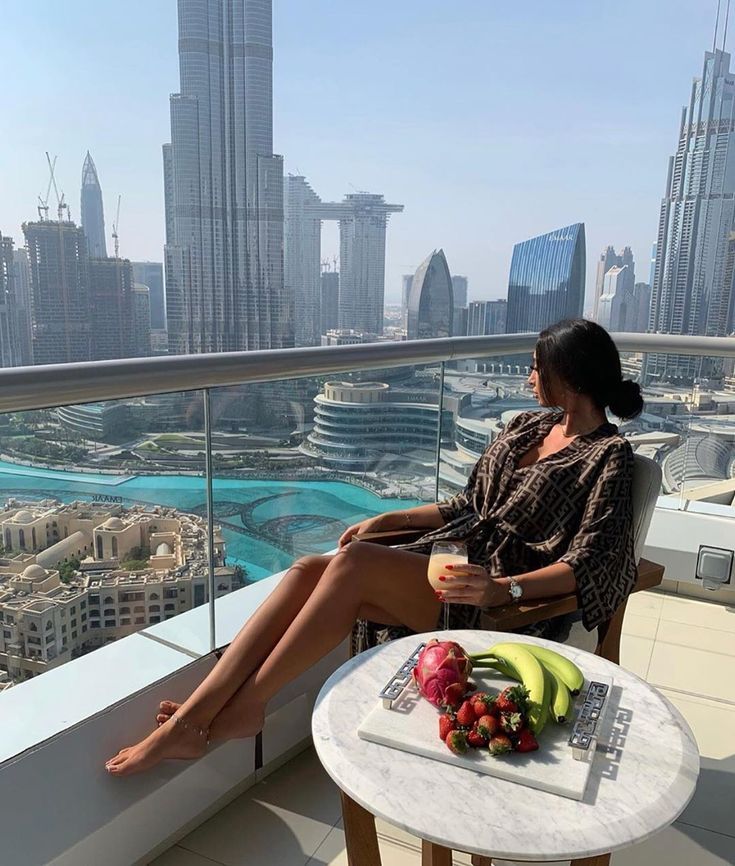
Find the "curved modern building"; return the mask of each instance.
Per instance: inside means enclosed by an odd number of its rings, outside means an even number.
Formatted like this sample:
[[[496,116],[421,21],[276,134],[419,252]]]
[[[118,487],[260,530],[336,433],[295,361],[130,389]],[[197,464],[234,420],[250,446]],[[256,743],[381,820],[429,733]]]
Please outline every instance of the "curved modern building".
[[[355,383],[331,381],[325,383],[323,392],[315,397],[314,428],[301,448],[304,452],[335,468],[367,470],[383,462],[387,454],[395,454],[420,449],[436,451],[438,404],[434,403],[407,402],[390,393],[390,385],[379,382],[363,382]]]
[[[422,263],[417,270],[412,281],[408,299],[407,334],[409,340],[448,337],[452,335],[454,302],[452,280],[444,252],[434,250]]]
[[[583,223],[577,223],[519,243],[514,246],[511,264],[509,282],[506,333],[537,332],[561,319],[581,317],[583,312],[585,281],[585,235]]]

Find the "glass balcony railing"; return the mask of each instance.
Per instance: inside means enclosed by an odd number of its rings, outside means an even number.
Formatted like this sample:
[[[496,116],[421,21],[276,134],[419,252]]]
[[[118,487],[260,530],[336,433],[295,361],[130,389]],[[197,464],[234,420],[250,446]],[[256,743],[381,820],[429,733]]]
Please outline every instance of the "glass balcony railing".
[[[297,556],[331,550],[344,527],[366,516],[450,495],[463,486],[474,463],[513,413],[537,405],[525,384],[533,334],[241,354],[148,359],[44,368],[0,370],[0,648],[0,690],[138,631],[147,630],[171,644],[202,654],[217,646],[217,599],[285,569]],[[702,501],[735,520],[735,382],[726,372],[717,380],[698,377],[695,385],[646,384],[644,415],[620,427],[636,450],[663,466],[662,506],[680,508]],[[627,375],[640,378],[646,350],[701,352],[734,365],[735,340],[618,335]],[[203,636],[193,644],[178,633],[176,616],[203,607]]]

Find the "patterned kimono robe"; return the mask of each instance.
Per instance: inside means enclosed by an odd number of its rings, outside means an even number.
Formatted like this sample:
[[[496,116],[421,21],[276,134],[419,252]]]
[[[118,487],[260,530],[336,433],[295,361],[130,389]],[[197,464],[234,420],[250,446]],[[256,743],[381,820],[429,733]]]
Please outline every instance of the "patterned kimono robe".
[[[565,562],[573,569],[583,625],[590,631],[610,618],[632,590],[637,576],[633,550],[632,484],[633,458],[631,447],[613,424],[606,423],[587,435],[577,437],[561,450],[524,468],[517,466],[521,457],[543,440],[562,416],[560,412],[534,412],[518,414],[478,460],[463,491],[438,505],[446,524],[402,548],[429,555],[433,541],[448,539],[463,540],[467,545],[470,562],[482,565],[491,576],[501,577],[526,573],[557,562]],[[388,640],[412,633],[409,629],[359,621],[353,633],[354,653]],[[472,605],[450,604],[449,628],[478,628],[482,609]],[[522,631],[563,641],[575,616],[550,619]]]

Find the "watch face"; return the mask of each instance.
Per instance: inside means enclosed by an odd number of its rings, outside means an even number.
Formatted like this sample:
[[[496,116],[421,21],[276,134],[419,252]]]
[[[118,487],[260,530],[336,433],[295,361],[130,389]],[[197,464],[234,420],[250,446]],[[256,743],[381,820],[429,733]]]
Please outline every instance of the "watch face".
[[[510,593],[513,599],[518,599],[523,596],[523,591],[521,586],[517,583],[512,583],[510,586]]]

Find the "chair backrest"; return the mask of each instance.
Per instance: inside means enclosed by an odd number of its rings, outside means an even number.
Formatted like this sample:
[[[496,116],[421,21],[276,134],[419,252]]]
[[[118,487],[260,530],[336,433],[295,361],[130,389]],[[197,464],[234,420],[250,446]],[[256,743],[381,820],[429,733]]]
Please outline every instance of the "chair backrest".
[[[656,502],[661,490],[662,471],[659,465],[651,459],[634,453],[633,491],[634,549],[636,563],[641,557],[644,544],[652,518]]]

